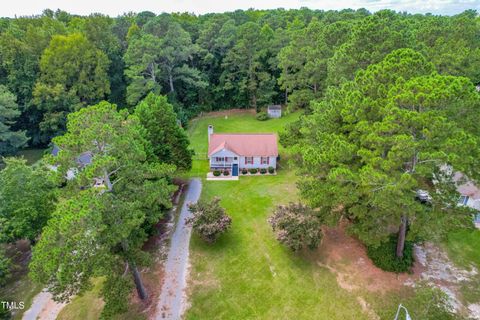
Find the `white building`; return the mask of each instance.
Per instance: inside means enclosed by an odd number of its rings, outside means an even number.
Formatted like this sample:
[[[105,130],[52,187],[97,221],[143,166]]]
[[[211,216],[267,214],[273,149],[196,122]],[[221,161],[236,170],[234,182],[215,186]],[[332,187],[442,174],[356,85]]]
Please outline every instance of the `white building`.
[[[269,105],[267,109],[267,113],[270,118],[280,118],[282,115],[282,109],[281,105]]]
[[[208,142],[209,140],[208,156],[211,170],[226,169],[231,170],[233,176],[238,176],[238,171],[244,168],[267,168],[271,167],[276,168],[278,153],[277,136],[271,133],[259,134],[231,133],[219,134],[213,133],[213,126],[209,125],[208,130]]]

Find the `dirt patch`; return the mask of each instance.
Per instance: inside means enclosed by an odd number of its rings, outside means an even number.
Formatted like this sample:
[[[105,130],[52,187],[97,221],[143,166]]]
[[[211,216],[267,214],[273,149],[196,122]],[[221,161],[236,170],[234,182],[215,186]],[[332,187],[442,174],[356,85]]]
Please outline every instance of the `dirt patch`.
[[[464,304],[460,289],[463,284],[474,281],[479,274],[478,269],[465,270],[454,265],[442,249],[430,242],[415,246],[415,255],[416,261],[412,270],[412,274],[397,274],[384,271],[375,266],[367,256],[365,247],[359,240],[345,234],[345,224],[335,228],[325,228],[322,243],[318,251],[321,255],[317,262],[319,266],[326,268],[335,274],[338,285],[342,288],[357,295],[357,299],[365,314],[371,319],[378,319],[378,317],[368,304],[361,296],[362,292],[368,292],[382,295],[388,292],[400,290],[405,287],[416,287],[419,281],[433,287],[440,289],[448,296],[451,310],[456,313],[474,319],[480,319],[480,304]]]
[[[436,287],[443,291],[448,297],[451,311],[455,312],[473,319],[480,319],[480,305],[476,304],[464,305],[462,297],[460,287],[464,283],[473,281],[478,274],[478,270],[474,267],[469,270],[462,269],[453,264],[449,259],[447,255],[443,250],[431,243],[426,243],[420,246],[416,244],[415,249],[415,255],[421,269],[414,271],[419,274],[421,279],[431,286]]]
[[[414,274],[398,274],[384,271],[375,266],[367,256],[365,247],[361,242],[345,233],[345,224],[335,228],[325,228],[323,241],[319,249],[323,254],[323,258],[319,265],[325,266],[336,274],[338,284],[347,291],[364,290],[375,293],[384,293],[401,288],[405,283],[414,281],[419,278]]]
[[[414,274],[397,274],[384,271],[375,266],[367,256],[365,246],[358,240],[346,234],[345,229],[345,224],[335,228],[324,228],[324,236],[319,251],[323,254],[317,264],[322,267],[326,268],[335,274],[338,285],[342,288],[355,294],[357,301],[361,307],[364,314],[370,319],[379,320],[380,318],[376,312],[362,296],[365,291],[372,293],[382,295],[393,290],[398,291],[407,283],[415,281],[418,277]]]

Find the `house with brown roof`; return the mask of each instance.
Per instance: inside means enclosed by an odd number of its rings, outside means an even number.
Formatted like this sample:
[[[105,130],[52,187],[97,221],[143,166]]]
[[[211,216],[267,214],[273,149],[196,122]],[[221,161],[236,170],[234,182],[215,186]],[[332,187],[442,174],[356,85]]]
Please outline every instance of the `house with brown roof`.
[[[271,167],[276,168],[278,153],[277,136],[272,133],[255,134],[235,133],[223,133],[219,134],[213,132],[213,126],[209,124],[208,131],[208,140],[209,144],[208,151],[208,156],[211,170],[221,170],[226,169],[231,170],[233,176],[238,176],[239,169],[262,168],[267,168]]]

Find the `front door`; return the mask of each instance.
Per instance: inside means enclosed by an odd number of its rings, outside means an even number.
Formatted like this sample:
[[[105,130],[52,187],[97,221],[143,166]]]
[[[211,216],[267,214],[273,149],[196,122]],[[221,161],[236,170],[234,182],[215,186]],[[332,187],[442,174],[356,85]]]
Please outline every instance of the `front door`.
[[[238,164],[233,164],[232,167],[232,176],[238,176]]]

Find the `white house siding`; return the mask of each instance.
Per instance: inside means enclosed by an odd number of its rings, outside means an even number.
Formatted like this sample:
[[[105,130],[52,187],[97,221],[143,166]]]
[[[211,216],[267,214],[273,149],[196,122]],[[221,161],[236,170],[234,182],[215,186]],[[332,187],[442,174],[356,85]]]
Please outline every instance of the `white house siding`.
[[[254,156],[253,159],[253,164],[245,164],[245,157],[241,156],[240,159],[239,164],[239,168],[248,168],[246,169],[253,168],[266,168],[271,167],[276,168],[276,157],[273,156],[269,157],[269,164],[261,164],[261,157],[259,156]]]
[[[219,151],[218,152],[211,155],[209,160],[210,162],[210,168],[220,168],[216,162],[215,159],[217,157],[225,157],[232,158],[232,163],[238,163],[239,156],[236,154],[226,149],[223,149]],[[237,160],[234,160],[235,157],[237,157]]]

